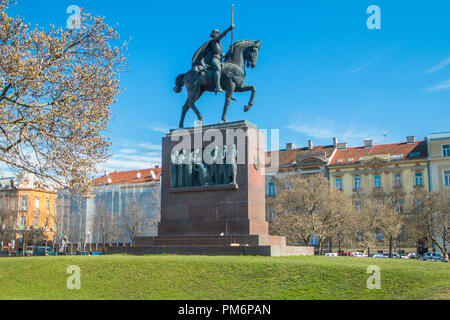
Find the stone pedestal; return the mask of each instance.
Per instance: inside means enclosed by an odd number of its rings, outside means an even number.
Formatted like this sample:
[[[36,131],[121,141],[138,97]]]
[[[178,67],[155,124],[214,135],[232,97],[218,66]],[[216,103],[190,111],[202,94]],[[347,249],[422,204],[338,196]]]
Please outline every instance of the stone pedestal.
[[[158,237],[150,238],[146,237],[137,239],[133,248],[126,249],[129,253],[144,254],[158,253],[181,254],[229,255],[257,255],[270,256],[293,255],[309,255],[314,253],[313,248],[287,247],[285,238],[269,235],[266,219],[265,182],[265,161],[264,137],[255,125],[245,121],[173,131],[163,138],[162,159],[161,216],[158,228]],[[212,141],[221,151],[225,145],[230,149],[236,146],[237,153],[235,159],[237,169],[235,183],[222,181],[214,175],[215,171],[209,166],[215,164],[207,157],[213,149]],[[204,156],[202,161],[196,161],[203,169],[214,173],[206,176],[202,186],[198,177],[192,177],[192,161],[187,161],[180,167],[174,166],[173,150],[183,150],[184,155],[200,149]],[[221,172],[234,172],[229,165],[233,162],[233,158],[223,164],[216,164]],[[221,179],[226,180],[224,173]]]

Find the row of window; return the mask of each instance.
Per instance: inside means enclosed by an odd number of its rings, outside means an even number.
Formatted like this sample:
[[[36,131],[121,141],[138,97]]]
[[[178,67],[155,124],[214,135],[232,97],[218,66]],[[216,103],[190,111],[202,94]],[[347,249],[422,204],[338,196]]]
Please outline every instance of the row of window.
[[[21,204],[21,209],[24,211],[26,211],[28,207],[28,198],[24,197],[22,197]],[[35,209],[40,209],[40,199],[36,198],[35,201]],[[47,200],[46,205],[47,210],[50,210],[50,200]]]
[[[415,186],[424,186],[423,173],[421,172],[416,172],[414,176],[415,180]],[[355,176],[353,180],[353,190],[357,191],[362,189],[361,176]],[[373,178],[373,185],[375,189],[382,189],[382,181],[380,175],[375,175]],[[400,173],[396,173],[394,176],[394,187],[402,187],[402,177]],[[343,191],[343,177],[336,177],[335,182],[336,189]],[[446,181],[450,182],[450,170],[448,177],[446,175]]]
[[[20,219],[20,230],[24,230],[27,229],[26,218],[25,216],[21,216]],[[39,229],[39,217],[35,217],[34,222],[34,229]],[[47,228],[49,224],[49,220],[47,216],[45,225]]]
[[[401,199],[397,200],[396,199],[395,207],[395,211],[400,214],[404,213],[404,201]],[[419,198],[417,198],[416,200],[415,198],[416,210],[422,210],[421,207],[423,203],[421,199]],[[354,204],[354,208],[359,211],[362,207],[362,202],[360,201],[355,201]],[[381,200],[377,200],[381,202],[383,201]]]

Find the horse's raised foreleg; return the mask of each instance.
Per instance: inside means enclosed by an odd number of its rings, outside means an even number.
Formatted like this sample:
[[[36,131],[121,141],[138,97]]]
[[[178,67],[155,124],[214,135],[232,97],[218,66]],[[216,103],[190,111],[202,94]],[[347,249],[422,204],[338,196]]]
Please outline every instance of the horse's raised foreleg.
[[[233,95],[235,91],[236,85],[233,83],[235,82],[230,81],[227,86],[225,104],[224,109],[222,117],[222,120],[225,124],[227,121],[227,114],[228,110],[231,100],[233,100]]]
[[[256,93],[256,87],[252,85],[242,85],[241,87],[237,88],[236,87],[236,92],[243,92],[252,91],[251,97],[248,106],[247,106],[244,107],[244,111],[247,112],[251,109],[254,104],[255,97]]]

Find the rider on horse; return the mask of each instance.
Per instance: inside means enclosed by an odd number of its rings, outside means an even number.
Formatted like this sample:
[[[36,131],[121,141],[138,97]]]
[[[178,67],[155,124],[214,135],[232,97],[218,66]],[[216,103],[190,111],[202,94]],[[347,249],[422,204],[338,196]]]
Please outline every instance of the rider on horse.
[[[224,54],[222,46],[221,41],[229,32],[235,28],[234,24],[222,33],[217,29],[213,30],[210,36],[212,39],[208,41],[198,49],[194,56],[192,61],[192,65],[194,70],[201,73],[205,70],[210,66],[212,67],[214,76],[214,80],[216,85],[216,93],[225,91],[221,88],[220,81],[222,69],[222,61]]]

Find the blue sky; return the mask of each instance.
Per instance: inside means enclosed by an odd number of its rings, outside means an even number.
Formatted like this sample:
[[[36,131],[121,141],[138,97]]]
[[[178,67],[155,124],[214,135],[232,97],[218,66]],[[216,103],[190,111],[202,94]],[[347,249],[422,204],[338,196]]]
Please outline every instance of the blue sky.
[[[247,83],[255,85],[258,89],[255,105],[251,112],[244,114],[243,109],[249,98],[249,93],[235,94],[238,101],[231,104],[228,120],[249,120],[264,129],[280,129],[280,145],[291,142],[304,147],[311,138],[316,144],[330,144],[333,136],[352,145],[362,145],[364,138],[372,138],[378,143],[403,141],[407,135],[414,135],[421,139],[433,132],[450,131],[450,26],[448,22],[450,4],[449,0],[423,1],[383,1],[379,0],[317,1],[246,1],[242,0],[200,1],[160,1],[50,0],[42,1],[20,0],[10,11],[11,15],[19,15],[32,24],[64,26],[68,17],[66,10],[69,5],[77,5],[96,15],[105,16],[108,24],[117,25],[123,40],[130,40],[128,55],[129,70],[122,78],[122,92],[113,108],[114,115],[111,128],[113,158],[103,168],[109,170],[124,170],[150,167],[160,161],[161,139],[166,131],[177,126],[187,92],[176,94],[172,91],[176,76],[189,70],[192,56],[199,46],[207,40],[213,28],[225,29],[231,23],[231,3],[236,3],[235,24],[235,39],[263,40],[257,67],[247,72]],[[208,124],[219,122],[225,97],[207,94],[197,105]],[[382,30],[369,30],[365,24],[369,16],[366,11],[370,5],[377,5],[381,8]],[[195,118],[191,112],[185,125],[192,125]],[[229,36],[222,41],[227,49],[231,40]]]

